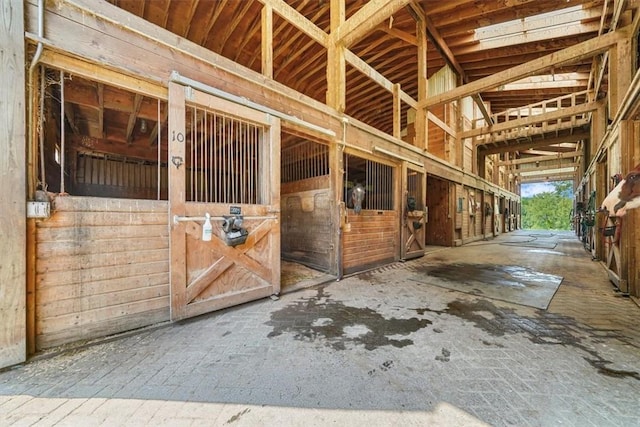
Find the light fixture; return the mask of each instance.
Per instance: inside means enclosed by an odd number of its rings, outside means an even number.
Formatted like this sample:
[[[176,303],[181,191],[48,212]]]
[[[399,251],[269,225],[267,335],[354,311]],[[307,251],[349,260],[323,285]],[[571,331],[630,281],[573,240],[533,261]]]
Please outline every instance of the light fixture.
[[[140,124],[140,132],[142,133],[146,133],[147,131],[147,123],[145,119],[141,119]]]

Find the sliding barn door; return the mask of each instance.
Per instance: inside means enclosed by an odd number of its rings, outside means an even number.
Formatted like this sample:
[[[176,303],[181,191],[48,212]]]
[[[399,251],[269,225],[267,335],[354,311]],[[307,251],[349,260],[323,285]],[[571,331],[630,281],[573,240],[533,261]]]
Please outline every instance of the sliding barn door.
[[[277,118],[218,98],[172,82],[169,87],[169,178],[171,286],[171,320],[178,320],[276,294],[280,292],[280,230],[279,226],[280,188],[280,124]]]
[[[402,220],[401,230],[402,236],[402,248],[401,259],[409,259],[419,257],[424,255],[426,222],[425,207],[426,181],[424,172],[416,170],[405,164],[403,181]]]

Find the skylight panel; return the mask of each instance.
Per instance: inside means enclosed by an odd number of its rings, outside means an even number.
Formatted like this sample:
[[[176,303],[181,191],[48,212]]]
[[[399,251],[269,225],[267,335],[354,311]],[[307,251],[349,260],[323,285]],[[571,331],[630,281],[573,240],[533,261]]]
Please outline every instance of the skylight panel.
[[[599,12],[597,8],[583,9],[580,5],[567,8],[492,25],[486,26],[475,30],[474,38],[487,48],[518,44],[533,41],[578,34],[596,29],[599,23],[595,22],[588,24],[582,24],[586,20],[593,20],[599,17]]]

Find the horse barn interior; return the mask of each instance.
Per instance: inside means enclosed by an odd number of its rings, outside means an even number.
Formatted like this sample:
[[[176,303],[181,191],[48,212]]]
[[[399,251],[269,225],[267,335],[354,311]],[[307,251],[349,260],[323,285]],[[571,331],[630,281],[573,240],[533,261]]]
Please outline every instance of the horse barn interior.
[[[632,210],[622,218],[599,213],[599,206],[616,184],[640,162],[640,76],[638,60],[638,0],[241,0],[10,0],[1,4],[3,99],[0,174],[5,191],[0,222],[2,257],[0,272],[0,367],[19,363],[40,350],[197,315],[282,293],[286,264],[333,280],[389,263],[423,256],[429,248],[458,246],[521,229],[521,184],[571,179],[576,197],[572,220],[577,238],[606,267],[615,286],[628,296],[640,296],[638,213]]]

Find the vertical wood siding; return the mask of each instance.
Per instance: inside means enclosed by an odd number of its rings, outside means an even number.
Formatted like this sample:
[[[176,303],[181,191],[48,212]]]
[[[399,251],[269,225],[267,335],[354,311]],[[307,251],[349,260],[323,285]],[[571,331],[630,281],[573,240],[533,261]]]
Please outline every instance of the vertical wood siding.
[[[282,185],[281,206],[281,250],[283,258],[304,263],[320,270],[330,272],[333,266],[333,216],[331,208],[331,193],[329,187],[329,176],[323,176]]]
[[[167,202],[157,201],[112,199],[81,197],[58,197],[54,202],[55,212],[50,219],[38,223],[36,235],[36,347],[42,349],[75,341],[105,336],[169,320],[169,246]]]

